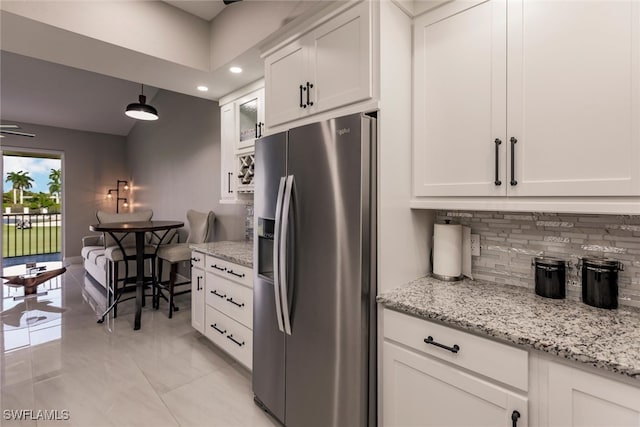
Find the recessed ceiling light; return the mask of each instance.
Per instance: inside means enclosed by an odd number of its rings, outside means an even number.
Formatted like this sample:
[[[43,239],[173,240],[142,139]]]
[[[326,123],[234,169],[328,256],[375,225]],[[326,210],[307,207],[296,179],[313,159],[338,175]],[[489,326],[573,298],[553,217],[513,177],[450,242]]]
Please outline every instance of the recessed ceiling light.
[[[242,68],[235,66],[234,66],[230,68],[229,71],[235,74],[237,74],[242,72]]]
[[[203,92],[204,92],[208,91],[208,87],[203,85],[199,85],[198,87],[197,85],[197,90]]]

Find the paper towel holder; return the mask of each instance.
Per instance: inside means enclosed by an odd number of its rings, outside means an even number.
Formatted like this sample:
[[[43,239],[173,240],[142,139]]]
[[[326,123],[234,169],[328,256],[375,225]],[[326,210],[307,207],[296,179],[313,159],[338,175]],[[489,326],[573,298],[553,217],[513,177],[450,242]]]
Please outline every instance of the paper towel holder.
[[[442,281],[451,282],[460,281],[464,279],[464,275],[454,276],[448,276],[440,275],[435,273],[431,273],[432,277],[438,280]]]
[[[434,224],[433,243],[431,255],[432,272],[431,276],[438,280],[450,282],[463,280],[464,276],[462,270],[462,228],[461,224],[452,224],[450,220],[445,220],[444,224]],[[447,261],[452,259],[452,262]],[[443,238],[438,239],[439,236]]]

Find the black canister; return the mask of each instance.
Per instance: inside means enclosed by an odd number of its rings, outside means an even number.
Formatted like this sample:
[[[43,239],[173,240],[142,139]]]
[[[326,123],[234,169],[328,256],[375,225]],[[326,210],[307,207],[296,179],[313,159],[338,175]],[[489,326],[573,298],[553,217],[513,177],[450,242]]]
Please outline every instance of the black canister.
[[[588,258],[586,257],[582,259],[582,298],[584,303],[595,307],[609,309],[614,309],[618,307],[618,271],[622,269],[622,265],[619,261],[611,259],[596,257]]]
[[[558,299],[565,298],[566,294],[566,262],[560,259],[548,257],[534,257],[535,275],[535,290],[536,294],[544,297]]]

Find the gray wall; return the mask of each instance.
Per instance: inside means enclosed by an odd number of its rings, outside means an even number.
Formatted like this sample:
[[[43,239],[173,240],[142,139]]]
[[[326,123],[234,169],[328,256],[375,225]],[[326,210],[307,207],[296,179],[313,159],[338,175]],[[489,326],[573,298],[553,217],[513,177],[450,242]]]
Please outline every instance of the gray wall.
[[[127,179],[126,171],[128,170],[126,160],[125,137],[37,125],[20,122],[24,131],[36,133],[36,137],[32,138],[8,136],[0,140],[0,148],[9,152],[13,149],[46,152],[56,151],[63,154],[63,256],[65,260],[79,261],[76,257],[80,256],[82,236],[94,234],[88,230],[89,225],[96,222],[95,212],[99,209],[114,210],[114,202],[107,200],[105,196],[108,188],[114,188],[118,179]],[[9,118],[2,118],[10,122]]]
[[[160,120],[153,122],[138,122],[127,137],[127,153],[133,186],[132,195],[135,209],[150,208],[154,210],[154,219],[174,219],[186,221],[186,210],[191,209],[202,211],[213,210],[216,214],[215,233],[212,240],[243,240],[245,236],[245,206],[220,204],[220,114],[217,102],[161,90],[150,103],[159,110]],[[182,230],[182,237],[186,236],[186,230]]]

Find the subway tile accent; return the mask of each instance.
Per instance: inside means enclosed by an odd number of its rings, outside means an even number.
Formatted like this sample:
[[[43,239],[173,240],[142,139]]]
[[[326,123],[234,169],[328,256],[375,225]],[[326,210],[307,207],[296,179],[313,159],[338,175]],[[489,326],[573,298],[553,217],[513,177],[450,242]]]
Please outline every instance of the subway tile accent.
[[[617,259],[623,263],[624,270],[619,272],[619,304],[640,307],[640,215],[601,215],[519,212],[497,212],[453,211],[436,211],[436,221],[442,223],[449,221],[472,227],[472,233],[480,235],[481,256],[473,257],[472,270],[474,278],[495,283],[506,283],[529,288],[534,291],[534,272],[532,264],[533,257],[545,255],[561,258],[570,262],[567,274],[567,296],[577,298],[581,297],[581,273],[578,269],[578,261],[585,256],[602,256]]]

